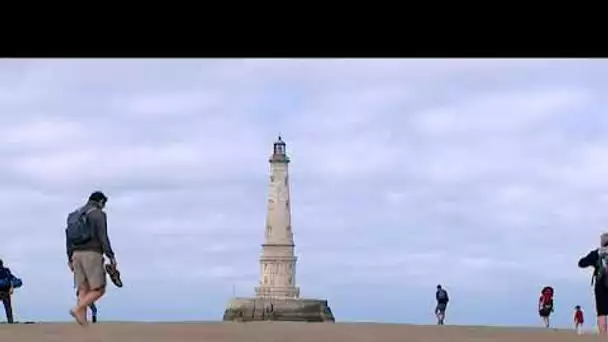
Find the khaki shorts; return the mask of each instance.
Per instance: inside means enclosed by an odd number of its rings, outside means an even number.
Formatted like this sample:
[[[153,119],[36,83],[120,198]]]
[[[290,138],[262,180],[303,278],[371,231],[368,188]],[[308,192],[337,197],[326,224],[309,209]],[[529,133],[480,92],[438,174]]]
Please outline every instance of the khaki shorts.
[[[74,270],[74,280],[76,289],[85,288],[85,287],[90,290],[94,290],[106,287],[106,273],[104,265],[103,255],[97,252],[87,251],[74,251],[72,258],[72,263]]]

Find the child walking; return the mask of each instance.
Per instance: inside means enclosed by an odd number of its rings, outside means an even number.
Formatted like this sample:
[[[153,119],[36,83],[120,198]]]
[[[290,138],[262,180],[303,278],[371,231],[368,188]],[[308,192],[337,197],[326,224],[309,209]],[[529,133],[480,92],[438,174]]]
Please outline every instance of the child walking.
[[[575,308],[574,314],[574,318],[575,332],[580,335],[582,333],[582,329],[584,322],[584,317],[583,312],[579,304]]]

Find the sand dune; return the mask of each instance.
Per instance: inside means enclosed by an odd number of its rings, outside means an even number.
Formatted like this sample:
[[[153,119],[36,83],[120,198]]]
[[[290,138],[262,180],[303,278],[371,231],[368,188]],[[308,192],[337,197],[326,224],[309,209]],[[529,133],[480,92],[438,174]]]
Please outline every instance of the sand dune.
[[[549,342],[597,340],[597,336],[590,334],[578,336],[571,331],[558,331],[538,329],[514,328],[435,326],[419,326],[394,324],[348,323],[325,324],[321,323],[286,323],[267,322],[245,323],[103,323],[84,329],[72,324],[0,325],[0,341],[38,342],[107,342],[242,342],[337,342],[341,341],[356,342],[360,341],[389,342],[432,342],[487,341],[506,342],[545,341]]]

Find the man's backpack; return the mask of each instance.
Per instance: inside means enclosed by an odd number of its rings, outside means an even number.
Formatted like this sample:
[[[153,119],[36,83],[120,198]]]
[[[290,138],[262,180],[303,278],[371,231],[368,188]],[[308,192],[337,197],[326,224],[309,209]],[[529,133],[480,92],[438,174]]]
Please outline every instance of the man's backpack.
[[[89,209],[82,208],[70,213],[67,218],[66,238],[68,242],[72,245],[76,246],[84,244],[90,241],[93,237],[93,230],[87,219],[87,214],[91,212],[95,208]]]
[[[11,284],[14,289],[16,289],[22,287],[23,283],[22,279],[14,276],[13,277],[11,281]]]
[[[440,302],[446,302],[448,297],[447,292],[447,291],[443,289],[439,289],[437,293],[437,300]]]
[[[6,289],[11,288],[11,287],[15,289],[20,288],[23,284],[22,280],[13,275],[9,269],[5,267],[1,267],[3,268],[0,268],[0,289]]]
[[[598,249],[598,262],[596,266],[595,281],[607,288],[608,288],[608,247],[602,247]]]

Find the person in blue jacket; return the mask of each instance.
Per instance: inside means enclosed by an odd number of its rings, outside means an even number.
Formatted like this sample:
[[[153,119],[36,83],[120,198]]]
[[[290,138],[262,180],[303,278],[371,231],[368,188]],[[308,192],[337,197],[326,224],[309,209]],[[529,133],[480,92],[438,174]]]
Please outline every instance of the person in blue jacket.
[[[448,293],[441,285],[437,285],[437,289],[436,294],[437,305],[435,310],[435,314],[438,320],[437,323],[439,325],[444,325],[445,315],[448,303],[449,303],[449,298]]]
[[[12,306],[11,299],[13,292],[13,282],[14,276],[9,268],[5,267],[3,262],[0,258],[0,299],[4,307],[7,320],[7,323],[12,324],[14,323],[13,316],[13,311]]]

